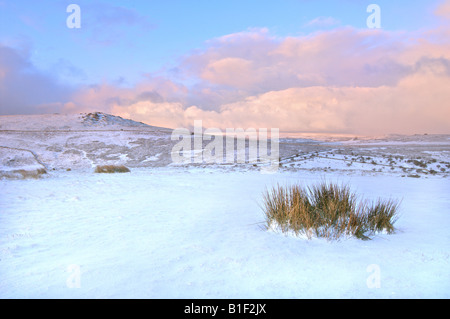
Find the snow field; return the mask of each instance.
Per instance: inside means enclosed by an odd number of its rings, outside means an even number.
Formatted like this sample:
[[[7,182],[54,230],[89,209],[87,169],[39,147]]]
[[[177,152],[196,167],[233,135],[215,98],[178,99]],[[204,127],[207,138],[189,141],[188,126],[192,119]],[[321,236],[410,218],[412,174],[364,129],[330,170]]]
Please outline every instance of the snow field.
[[[389,175],[370,176],[326,174],[304,171],[261,174],[257,171],[230,171],[178,168],[141,168],[125,174],[94,174],[90,171],[52,173],[52,177],[35,180],[0,180],[0,297],[5,298],[446,298],[450,297],[450,234],[450,182],[446,178],[430,176],[426,179],[403,178]],[[324,176],[329,181],[348,182],[354,191],[368,199],[391,196],[402,200],[396,234],[376,236],[371,242],[352,239],[332,243],[322,239],[304,240],[264,229],[264,215],[259,205],[265,188],[276,184],[320,181]]]

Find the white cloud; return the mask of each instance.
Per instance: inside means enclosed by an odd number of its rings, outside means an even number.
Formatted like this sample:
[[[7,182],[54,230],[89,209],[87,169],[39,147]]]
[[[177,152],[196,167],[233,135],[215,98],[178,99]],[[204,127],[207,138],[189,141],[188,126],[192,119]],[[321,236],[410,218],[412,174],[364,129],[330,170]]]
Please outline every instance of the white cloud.
[[[327,27],[336,26],[340,24],[340,21],[332,17],[318,17],[314,19],[305,23],[305,27],[312,27],[316,28]]]

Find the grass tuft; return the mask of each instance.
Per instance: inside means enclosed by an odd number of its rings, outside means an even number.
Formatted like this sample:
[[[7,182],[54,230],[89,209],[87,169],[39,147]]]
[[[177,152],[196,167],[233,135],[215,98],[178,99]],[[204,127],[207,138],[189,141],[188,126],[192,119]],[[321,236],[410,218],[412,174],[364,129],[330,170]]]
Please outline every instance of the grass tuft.
[[[377,233],[385,231],[390,234],[394,232],[394,224],[398,217],[399,202],[391,199],[387,201],[380,199],[373,203],[362,202],[357,200],[357,195],[351,191],[349,186],[323,182],[306,188],[296,185],[285,187],[278,185],[263,193],[263,203],[262,207],[266,218],[266,228],[277,228],[284,232],[292,232],[296,235],[305,236],[309,239],[313,236],[336,240],[344,236],[354,237],[365,240]]]
[[[0,178],[13,179],[39,179],[43,176],[41,175],[47,174],[47,172],[44,168],[41,168],[37,169],[28,170],[24,169],[19,169],[11,171],[6,172],[2,171],[0,171]]]
[[[123,165],[100,165],[96,167],[95,172],[98,173],[123,173],[130,172],[130,170],[126,167]]]

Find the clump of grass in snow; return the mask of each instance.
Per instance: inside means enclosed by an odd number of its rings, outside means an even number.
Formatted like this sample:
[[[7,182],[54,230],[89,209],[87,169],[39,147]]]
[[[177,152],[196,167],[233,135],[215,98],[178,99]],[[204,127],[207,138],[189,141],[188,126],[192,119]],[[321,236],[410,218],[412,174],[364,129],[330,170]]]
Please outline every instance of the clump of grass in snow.
[[[398,220],[398,214],[399,202],[392,199],[386,200],[379,199],[367,207],[367,220],[369,225],[369,229],[376,232],[381,232],[385,231],[389,234],[393,233],[395,229],[393,225]]]
[[[42,175],[47,174],[47,172],[44,168],[40,168],[38,169],[27,170],[25,169],[20,169],[11,171],[3,172],[5,171],[0,171],[0,180],[1,178],[12,179],[38,179],[42,177]]]
[[[126,167],[123,165],[100,165],[96,167],[95,172],[98,173],[121,173],[130,172],[130,170]]]
[[[263,197],[263,208],[266,218],[266,225],[267,229],[276,227],[283,232],[293,232],[297,235],[305,235],[309,239],[314,236],[326,238],[330,240],[336,240],[344,236],[353,236],[360,239],[367,239],[379,232],[394,233],[393,225],[397,219],[399,203],[394,200],[386,200],[379,199],[373,203],[358,201],[356,194],[351,191],[349,186],[323,182],[307,188],[296,185],[286,187],[278,186],[266,191]]]

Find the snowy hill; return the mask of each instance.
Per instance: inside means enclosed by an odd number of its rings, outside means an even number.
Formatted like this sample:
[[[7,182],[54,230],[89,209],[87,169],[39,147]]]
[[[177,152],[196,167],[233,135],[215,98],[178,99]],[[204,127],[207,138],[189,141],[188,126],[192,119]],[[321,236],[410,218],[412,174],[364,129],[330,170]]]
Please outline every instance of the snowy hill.
[[[9,172],[16,170],[34,170],[43,168],[48,171],[57,170],[89,169],[98,165],[115,164],[113,165],[146,166],[158,160],[159,165],[168,165],[170,157],[170,136],[171,130],[152,126],[115,116],[98,112],[83,114],[59,114],[16,116],[0,116],[0,171]]]
[[[149,128],[153,127],[143,123],[121,118],[122,117],[101,113],[103,112],[96,112],[92,113],[68,114],[54,114],[32,115],[18,115],[0,116],[0,130],[12,130],[35,131],[59,131],[82,130],[93,130],[136,129]]]
[[[172,150],[177,141],[171,141],[172,129],[157,127],[112,115],[96,112],[95,113],[0,116],[0,177],[20,177],[25,174],[38,177],[44,172],[62,170],[90,170],[99,165],[124,165],[130,168],[172,166],[177,164],[172,161]],[[338,171],[344,173],[383,174],[413,177],[441,176],[446,178],[450,173],[450,135],[421,135],[407,136],[395,135],[379,137],[325,136],[303,134],[295,138],[281,138],[279,146],[279,169],[291,171],[317,171],[321,172]],[[243,165],[236,163],[220,166],[226,169],[259,170],[261,165],[248,162]],[[191,163],[184,165],[205,166],[219,166],[206,162],[207,155],[204,151],[202,163]],[[248,144],[245,149],[235,151],[248,153]],[[208,144],[210,140],[203,140],[203,148]]]

